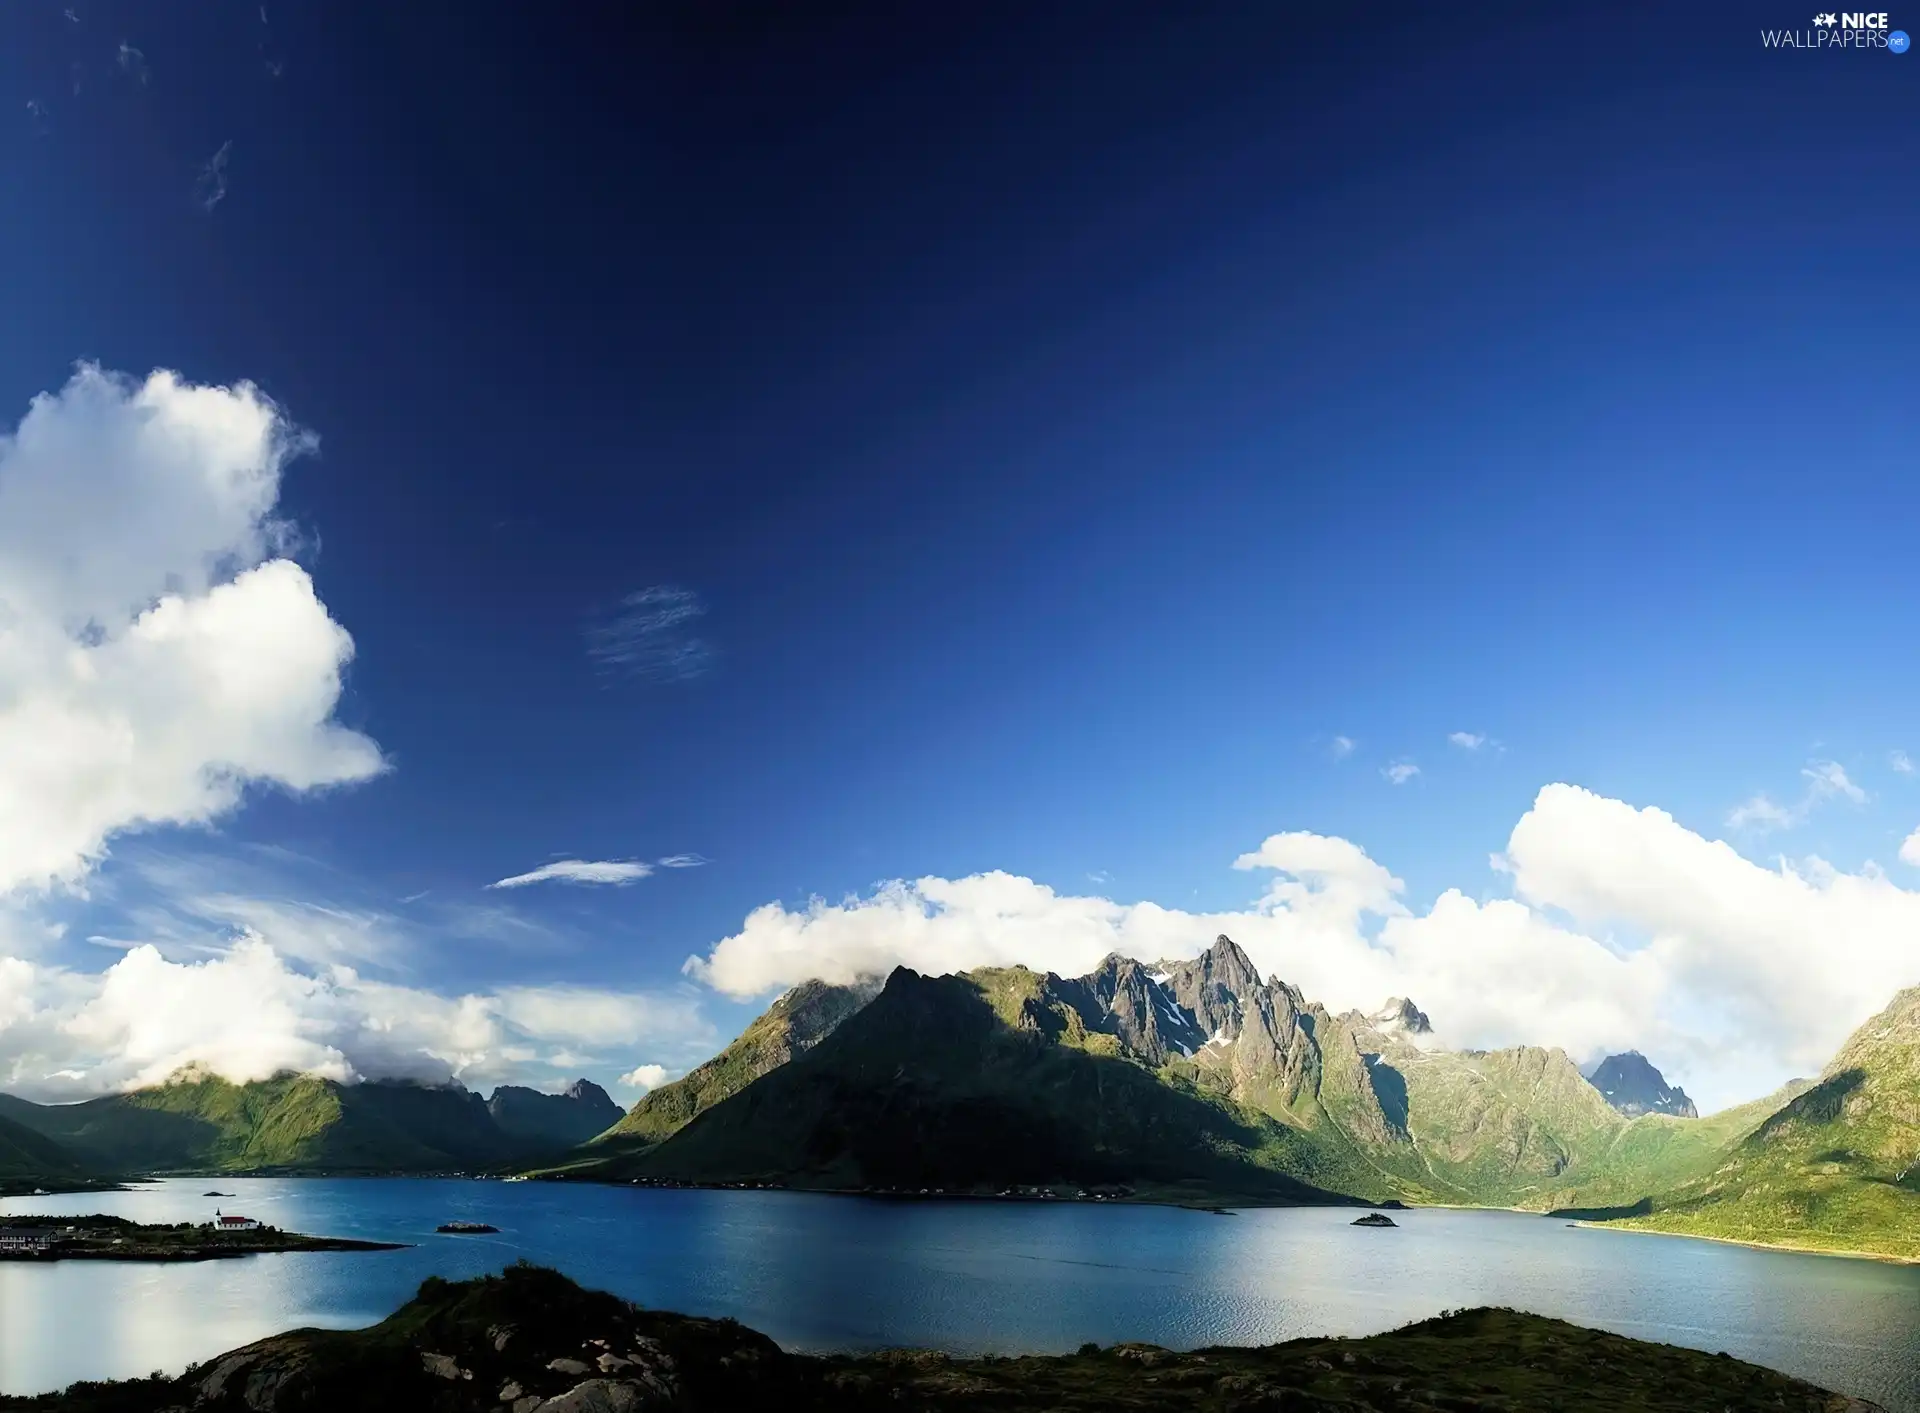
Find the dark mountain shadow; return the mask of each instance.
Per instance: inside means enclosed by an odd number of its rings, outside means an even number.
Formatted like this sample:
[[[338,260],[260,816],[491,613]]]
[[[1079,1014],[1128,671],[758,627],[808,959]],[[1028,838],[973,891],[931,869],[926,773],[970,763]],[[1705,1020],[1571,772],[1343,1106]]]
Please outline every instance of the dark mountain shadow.
[[[1765,1121],[1746,1141],[1748,1146],[1762,1144],[1804,1125],[1824,1125],[1833,1123],[1841,1117],[1847,1098],[1863,1084],[1867,1076],[1864,1069],[1854,1067],[1839,1072],[1821,1081],[1793,1099]]]
[[[880,995],[810,1052],[761,1077],[636,1161],[635,1175],[699,1182],[772,1181],[818,1187],[976,1190],[1018,1185],[1124,1185],[1200,1183],[1268,1201],[1353,1201],[1290,1177],[1277,1166],[1305,1153],[1305,1141],[1281,1125],[1128,1059],[1102,1055],[1060,1041],[1070,1023],[1033,995],[1005,1019],[974,980],[960,976],[928,978],[901,967]]]
[[[94,1171],[144,1171],[188,1167],[203,1163],[219,1132],[213,1124],[194,1116],[140,1108],[126,1103],[123,1096],[114,1095],[70,1105],[39,1105],[11,1096],[0,1096],[0,1114],[54,1141]]]
[[[1570,1207],[1550,1210],[1546,1216],[1571,1220],[1600,1221],[1646,1216],[1653,1212],[1653,1203],[1651,1198],[1644,1197],[1630,1205],[1607,1207]]]
[[[1376,1054],[1367,1054],[1362,1056],[1366,1063],[1368,1076],[1383,1115],[1391,1127],[1400,1135],[1407,1135],[1409,1107],[1407,1084],[1403,1073]]]

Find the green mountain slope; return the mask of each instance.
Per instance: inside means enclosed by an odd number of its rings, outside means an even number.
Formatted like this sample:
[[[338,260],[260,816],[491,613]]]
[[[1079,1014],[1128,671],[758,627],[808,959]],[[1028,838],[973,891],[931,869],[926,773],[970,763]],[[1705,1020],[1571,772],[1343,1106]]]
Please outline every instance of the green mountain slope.
[[[909,972],[896,973],[880,1002],[815,982],[789,992],[715,1060],[644,1100],[567,1168],[574,1176],[962,1188],[1057,1180],[1112,1181],[1122,1169],[1146,1183],[1247,1184],[1249,1171],[1367,1198],[1525,1206],[1547,1211],[1587,1190],[1644,1192],[1698,1174],[1736,1133],[1723,1125],[1684,1135],[1650,1130],[1678,1119],[1630,1120],[1614,1110],[1563,1051],[1535,1048],[1455,1053],[1435,1047],[1425,1015],[1402,999],[1375,1015],[1332,1015],[1282,982],[1263,980],[1241,949],[1225,936],[1197,958],[1148,966],[1116,954],[1087,976],[1067,979],[1014,967],[940,979],[956,991]],[[1147,1123],[1132,1129],[1107,1107],[1119,1092],[1141,1112],[1212,1135],[1181,1161],[1179,1145]],[[1015,1175],[1007,1147],[1021,1149],[1022,1174],[1053,1168],[1049,1179]],[[995,1125],[1018,1143],[989,1142]],[[921,1012],[911,1025],[897,1018],[904,1008]]]
[[[688,1181],[770,1181],[813,1187],[986,1190],[1021,1184],[1122,1185],[1152,1192],[1233,1195],[1252,1200],[1307,1202],[1384,1186],[1378,1176],[1339,1151],[1177,1075],[1161,1073],[1126,1055],[1114,1034],[1095,1029],[1039,975],[1019,967],[930,979],[903,968],[895,971],[878,997],[806,1053],[766,1074],[647,1152],[614,1159],[604,1175]]]
[[[1625,1223],[1642,1228],[1746,1241],[1920,1258],[1920,987],[1901,992],[1887,1008],[1856,1031],[1815,1083],[1789,1099],[1726,1148],[1708,1173],[1653,1195],[1651,1213]]]
[[[680,1079],[651,1091],[595,1140],[610,1150],[636,1150],[658,1143],[709,1108],[731,1097],[760,1077],[812,1048],[879,993],[881,982],[878,978],[845,986],[810,980],[785,992],[727,1048]]]
[[[0,1193],[11,1190],[28,1189],[75,1178],[84,1174],[81,1164],[56,1142],[10,1118],[0,1115]]]
[[[494,1123],[479,1097],[462,1089],[375,1083],[344,1085],[316,1077],[288,1075],[242,1085],[199,1074],[187,1074],[166,1085],[69,1105],[40,1106],[8,1097],[0,1114],[54,1142],[92,1169],[124,1173],[229,1170],[383,1172],[469,1170],[507,1162],[524,1151]]]

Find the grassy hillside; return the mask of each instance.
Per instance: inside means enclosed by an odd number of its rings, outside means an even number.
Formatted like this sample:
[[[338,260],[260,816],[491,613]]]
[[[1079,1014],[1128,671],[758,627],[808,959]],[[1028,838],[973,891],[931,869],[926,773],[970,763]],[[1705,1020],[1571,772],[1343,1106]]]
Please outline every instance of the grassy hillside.
[[[288,1075],[242,1085],[204,1075],[189,1075],[158,1087],[67,1105],[41,1106],[10,1098],[1,1114],[55,1142],[80,1161],[97,1170],[121,1172],[217,1171],[421,1171],[477,1168],[508,1161],[518,1151],[492,1121],[478,1097],[463,1090],[392,1084],[343,1085],[313,1076]]]
[[[1624,1223],[1641,1228],[1816,1249],[1860,1251],[1920,1260],[1920,987],[1902,992],[1888,1008],[1856,1031],[1815,1084],[1796,1095],[1726,1149],[1710,1172],[1654,1195],[1651,1212]]]
[[[1333,1189],[1383,1188],[1378,1176],[1340,1162],[1303,1134],[1195,1084],[1123,1057],[1113,1036],[1087,1031],[1072,1008],[1049,1003],[1041,975],[1016,968],[935,979],[897,969],[879,996],[811,1050],[704,1113],[656,1148],[630,1159],[624,1175],[682,1180],[768,1180],[813,1187],[989,1190],[1016,1184],[1122,1185],[1276,1201],[1326,1200]]]
[[[880,981],[843,986],[808,980],[782,995],[726,1049],[679,1080],[651,1091],[594,1141],[608,1153],[642,1149],[662,1141],[703,1112],[739,1092],[756,1079],[811,1049],[879,992]]]
[[[0,1116],[0,1194],[56,1184],[84,1176],[81,1164],[56,1142],[8,1117]]]
[[[1720,1355],[1637,1341],[1515,1311],[1482,1309],[1454,1313],[1362,1339],[1308,1338],[1259,1348],[1213,1347],[1184,1354],[1147,1345],[1087,1346],[1074,1355],[960,1359],[929,1351],[819,1357],[787,1354],[766,1337],[739,1324],[638,1308],[605,1293],[584,1290],[557,1273],[521,1264],[497,1276],[454,1282],[432,1277],[396,1314],[366,1330],[301,1330],[269,1338],[204,1363],[182,1377],[77,1386],[61,1395],[0,1399],[0,1413],[159,1413],[163,1409],[241,1410],[354,1409],[366,1413],[488,1413],[508,1405],[572,1410],[775,1409],[790,1413],[862,1413],[901,1409],[1071,1413],[1253,1413],[1258,1410],[1436,1413],[1440,1410],[1563,1410],[1567,1413],[1700,1413],[1838,1413],[1857,1404],[1797,1380]]]

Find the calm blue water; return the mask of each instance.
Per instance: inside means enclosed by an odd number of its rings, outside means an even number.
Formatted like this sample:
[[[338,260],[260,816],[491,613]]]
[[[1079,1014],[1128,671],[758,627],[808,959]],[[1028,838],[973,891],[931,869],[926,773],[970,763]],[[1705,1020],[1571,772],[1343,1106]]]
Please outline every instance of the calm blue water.
[[[204,1220],[217,1206],[302,1232],[418,1243],[400,1252],[280,1255],[172,1266],[0,1263],[0,1392],[38,1392],[77,1380],[170,1371],[270,1333],[302,1325],[348,1327],[374,1322],[405,1301],[425,1274],[469,1275],[527,1257],[649,1305],[739,1319],[797,1350],[934,1345],[958,1352],[1064,1351],[1088,1341],[1144,1340],[1174,1347],[1272,1341],[1309,1334],[1375,1332],[1453,1307],[1504,1303],[1640,1337],[1723,1350],[1910,1413],[1920,1413],[1920,1268],[1571,1228],[1550,1219],[1506,1213],[1426,1210],[1402,1214],[1400,1231],[1356,1229],[1343,1209],[1258,1210],[1227,1216],[1145,1206],[877,1201],[786,1193],[704,1192],[454,1180],[197,1180],[164,1181],[135,1192],[0,1200],[0,1213],[106,1211],[145,1221]],[[439,1237],[432,1228],[454,1217],[500,1226],[499,1236]]]

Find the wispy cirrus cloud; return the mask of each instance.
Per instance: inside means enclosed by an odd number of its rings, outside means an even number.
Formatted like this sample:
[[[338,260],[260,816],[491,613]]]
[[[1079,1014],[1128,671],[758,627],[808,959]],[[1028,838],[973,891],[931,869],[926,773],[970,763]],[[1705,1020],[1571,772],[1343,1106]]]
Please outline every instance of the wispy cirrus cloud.
[[[1811,761],[1800,773],[1806,784],[1803,794],[1796,802],[1780,803],[1764,792],[1757,793],[1729,812],[1726,822],[1728,828],[1757,830],[1763,832],[1793,828],[1806,820],[1818,806],[1830,800],[1843,799],[1857,805],[1867,803],[1867,792],[1850,779],[1843,767],[1833,760]]]
[[[624,886],[649,876],[654,872],[654,865],[636,860],[591,861],[574,859],[566,859],[543,865],[527,872],[498,880],[488,885],[488,889],[511,889],[547,882],[579,884]]]
[[[1471,752],[1477,752],[1490,743],[1489,739],[1485,734],[1463,731],[1450,732],[1446,740],[1454,747]]]
[[[118,47],[115,62],[120,71],[142,86],[149,85],[151,72],[144,54],[142,50],[128,42],[122,41]]]
[[[1889,762],[1890,768],[1899,774],[1912,774],[1915,770],[1914,764],[1907,751],[1896,749],[1890,753]]]
[[[1401,786],[1421,773],[1418,765],[1410,761],[1402,761],[1392,763],[1382,769],[1381,775],[1395,786]]]
[[[695,591],[676,585],[656,585],[628,594],[610,617],[586,628],[587,654],[605,675],[659,682],[687,681],[702,675],[711,669],[716,654],[712,646],[693,631],[708,609]]]
[[[227,168],[233,144],[229,138],[202,167],[196,179],[194,190],[195,202],[209,215],[228,193]]]
[[[1356,742],[1351,738],[1343,734],[1337,734],[1332,739],[1329,746],[1329,752],[1334,760],[1343,760],[1352,754],[1356,746]]]
[[[701,867],[712,861],[697,853],[687,852],[675,854],[656,860],[657,866],[670,869],[681,869]]]

